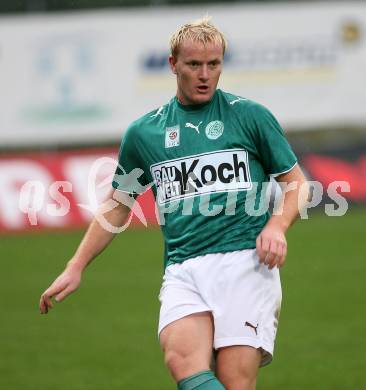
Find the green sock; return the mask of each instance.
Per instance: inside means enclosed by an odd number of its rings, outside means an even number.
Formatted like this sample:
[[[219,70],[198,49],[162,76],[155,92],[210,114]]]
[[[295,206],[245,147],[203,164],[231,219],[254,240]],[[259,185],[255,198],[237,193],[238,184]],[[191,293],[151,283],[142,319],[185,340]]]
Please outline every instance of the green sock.
[[[178,382],[178,390],[225,390],[224,386],[222,385],[214,375],[212,371],[202,371]]]

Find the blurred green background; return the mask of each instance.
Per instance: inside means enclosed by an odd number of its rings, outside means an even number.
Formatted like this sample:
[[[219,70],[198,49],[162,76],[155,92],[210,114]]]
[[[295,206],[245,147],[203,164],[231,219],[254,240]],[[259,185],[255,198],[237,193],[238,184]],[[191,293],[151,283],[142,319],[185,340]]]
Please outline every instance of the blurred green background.
[[[1,337],[0,388],[8,390],[33,389],[57,390],[144,389],[166,390],[176,388],[164,366],[156,334],[159,306],[158,295],[162,274],[162,238],[159,228],[126,231],[117,237],[110,247],[87,269],[80,289],[44,317],[38,313],[38,302],[40,294],[58,274],[75,249],[82,235],[82,231],[38,233],[1,237],[0,244],[2,275],[0,288],[1,312],[0,333]],[[366,219],[366,208],[355,207],[342,217],[328,217],[320,210],[313,212],[308,220],[298,221],[288,234],[289,254],[282,275],[284,297],[274,363],[260,371],[257,389],[340,389],[365,389],[366,314],[364,309],[366,268],[364,245],[364,227]]]

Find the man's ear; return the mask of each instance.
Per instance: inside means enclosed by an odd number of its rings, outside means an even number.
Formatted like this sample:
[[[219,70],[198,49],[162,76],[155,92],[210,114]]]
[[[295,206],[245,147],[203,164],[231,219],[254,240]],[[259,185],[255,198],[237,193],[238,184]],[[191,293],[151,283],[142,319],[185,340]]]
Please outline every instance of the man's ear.
[[[176,74],[177,74],[176,67],[177,59],[172,55],[170,55],[168,60],[169,62],[170,67],[173,73]]]

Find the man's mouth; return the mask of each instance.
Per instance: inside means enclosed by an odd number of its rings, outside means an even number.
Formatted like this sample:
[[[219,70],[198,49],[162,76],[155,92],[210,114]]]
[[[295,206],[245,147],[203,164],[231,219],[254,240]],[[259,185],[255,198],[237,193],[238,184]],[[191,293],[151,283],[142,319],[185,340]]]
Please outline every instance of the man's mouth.
[[[200,93],[204,93],[208,91],[209,87],[206,85],[199,85],[197,88],[197,89]]]

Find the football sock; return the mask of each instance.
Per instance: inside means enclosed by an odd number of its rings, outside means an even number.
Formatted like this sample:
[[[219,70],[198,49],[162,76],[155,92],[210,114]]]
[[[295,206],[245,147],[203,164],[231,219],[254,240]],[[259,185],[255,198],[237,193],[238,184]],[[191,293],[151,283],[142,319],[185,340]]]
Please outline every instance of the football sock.
[[[225,390],[224,386],[222,385],[214,375],[213,372],[208,370],[209,371],[203,371],[186,378],[178,382],[178,390]]]

